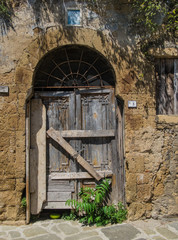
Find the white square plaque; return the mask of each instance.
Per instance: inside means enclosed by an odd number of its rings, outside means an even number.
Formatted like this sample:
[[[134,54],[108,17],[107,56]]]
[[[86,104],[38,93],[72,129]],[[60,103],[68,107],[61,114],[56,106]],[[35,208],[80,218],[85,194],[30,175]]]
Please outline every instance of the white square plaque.
[[[135,101],[128,101],[128,108],[137,108],[137,102]]]

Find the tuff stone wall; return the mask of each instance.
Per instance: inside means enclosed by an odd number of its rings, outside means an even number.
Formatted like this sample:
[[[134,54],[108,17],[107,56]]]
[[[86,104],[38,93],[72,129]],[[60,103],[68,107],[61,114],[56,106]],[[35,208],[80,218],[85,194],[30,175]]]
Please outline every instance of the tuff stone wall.
[[[129,33],[129,6],[128,1],[120,1],[120,5],[116,5],[111,1],[103,1],[101,9],[94,11],[92,6],[73,1],[65,1],[65,6],[55,1],[51,5],[47,3],[42,5],[37,1],[30,1],[14,10],[13,27],[1,32],[0,57],[0,85],[9,87],[9,95],[0,97],[0,214],[0,223],[23,223],[25,219],[25,212],[21,205],[21,201],[25,186],[25,104],[29,91],[33,85],[33,77],[36,66],[42,57],[51,50],[67,44],[80,44],[90,46],[103,54],[113,66],[116,76],[116,94],[123,98],[124,102],[125,142],[125,163],[126,181],[125,188],[126,202],[128,209],[128,216],[130,220],[145,218],[177,215],[178,211],[175,206],[178,202],[178,180],[176,179],[178,147],[178,116],[156,116],[155,97],[155,80],[153,63],[148,62],[140,50],[137,37]],[[83,11],[83,27],[65,27],[65,7],[80,7]],[[128,108],[128,100],[137,100],[137,109]],[[172,51],[176,55],[175,47]]]

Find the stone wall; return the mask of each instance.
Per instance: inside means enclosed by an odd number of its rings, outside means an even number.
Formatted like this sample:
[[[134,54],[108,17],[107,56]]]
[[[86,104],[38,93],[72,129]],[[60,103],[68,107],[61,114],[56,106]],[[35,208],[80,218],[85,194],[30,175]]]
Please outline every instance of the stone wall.
[[[126,199],[130,209],[129,213],[130,219],[137,219],[141,217],[152,217],[154,218],[175,216],[178,212],[177,205],[177,182],[176,178],[177,170],[177,150],[178,138],[177,131],[178,127],[177,120],[177,116],[160,116],[162,115],[156,117],[150,126],[142,128],[136,130],[134,136],[132,135],[128,142],[130,150],[126,155],[126,167],[127,171],[126,182]]]
[[[28,4],[23,4],[19,7],[14,9],[13,28],[7,28],[1,33],[0,56],[0,86],[9,86],[9,95],[0,96],[0,217],[0,223],[23,223],[25,219],[25,212],[21,205],[22,196],[25,189],[25,113],[26,99],[33,84],[33,77],[36,66],[42,57],[51,50],[67,44],[80,44],[92,47],[102,53],[113,66],[116,76],[116,94],[123,98],[124,102],[125,168],[126,174],[125,193],[129,219],[134,219],[177,215],[178,211],[175,206],[178,202],[178,180],[176,180],[176,169],[178,142],[178,116],[156,116],[155,89],[154,64],[148,61],[141,52],[137,36],[129,33],[129,12],[130,6],[127,1],[120,1],[119,5],[111,1],[102,1],[102,7],[94,11],[93,6],[74,1],[65,1],[65,5],[56,1],[51,4],[47,2],[42,4],[37,1],[28,0]],[[83,27],[65,27],[65,7],[78,7],[83,9]],[[128,100],[137,100],[137,109],[128,108]],[[172,56],[176,55],[176,49],[172,47]]]

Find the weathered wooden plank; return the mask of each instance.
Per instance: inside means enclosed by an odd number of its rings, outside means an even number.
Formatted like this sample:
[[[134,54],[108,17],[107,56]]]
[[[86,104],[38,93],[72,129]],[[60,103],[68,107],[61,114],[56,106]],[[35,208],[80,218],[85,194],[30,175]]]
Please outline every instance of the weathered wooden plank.
[[[49,153],[48,154],[49,158],[48,161],[47,159],[50,170],[51,171],[59,171],[60,169],[60,164],[62,156],[59,145],[55,144],[55,145],[53,144],[52,139],[48,139],[47,145]],[[55,129],[62,129],[60,118],[60,113],[64,114],[64,113],[61,109],[61,112],[59,112],[58,105],[58,101],[56,100],[57,101],[52,101],[47,104],[47,108],[48,124],[47,128],[52,127]]]
[[[42,103],[41,99],[32,99],[31,102],[31,136],[30,163],[30,181],[31,203],[31,213],[33,214],[37,214],[41,211],[43,203],[46,199],[46,109],[45,107]]]
[[[172,59],[160,59],[156,61],[157,83],[157,114],[176,114],[177,109],[176,111],[177,105],[176,107],[177,102],[176,91],[177,91],[176,82],[176,71],[177,73],[176,66],[176,60]]]
[[[166,114],[166,98],[167,100],[166,96],[165,87],[166,89],[165,76],[166,78],[165,73],[165,59],[161,59],[161,65],[160,80],[161,83],[160,88],[160,96],[159,101],[160,99],[159,106],[159,114]]]
[[[173,114],[174,112],[174,60],[172,59],[166,59],[165,64],[166,65],[165,68],[165,76],[166,90],[165,88],[166,96],[166,112],[169,116],[169,114]]]
[[[71,207],[67,205],[66,206],[66,202],[46,202],[45,204],[44,202],[43,209],[71,209]]]
[[[69,109],[69,118],[68,129],[75,129],[76,117],[76,110],[75,112],[76,106],[75,95],[73,92],[70,96]],[[77,171],[77,162],[72,159],[70,159],[70,171],[73,172]],[[72,141],[71,139],[69,143],[75,150],[76,146],[76,141],[72,139]]]
[[[114,137],[115,135],[115,130],[111,129],[112,130],[67,130],[61,131],[61,133],[62,137],[67,138],[84,138],[91,137],[89,138],[96,137],[94,138],[103,137]]]
[[[63,98],[58,99],[54,99],[44,100],[45,103],[47,107],[47,130],[51,127],[58,130],[64,130],[68,129],[69,121],[69,106],[71,101],[70,97],[63,96]],[[47,156],[49,157],[47,161],[47,164],[51,172],[54,171],[68,171],[69,165],[69,161],[70,155],[65,153],[62,147],[50,138],[50,139],[47,140]]]
[[[89,95],[93,94],[97,94],[110,93],[110,90],[114,88],[108,89],[104,89],[98,88],[100,89],[90,89],[78,90],[78,93],[81,94],[89,94]]]
[[[124,165],[125,167],[124,158],[124,130],[123,132],[124,127],[123,118],[124,114],[123,103],[119,102],[118,101],[117,114],[118,119],[117,126],[117,133],[118,133],[116,138],[117,140],[118,161],[118,170],[119,168],[118,175],[118,200],[123,202],[124,204],[125,202],[125,188],[124,190],[125,182],[125,172]]]
[[[65,141],[65,140],[61,135],[59,131],[56,131],[52,128],[50,128],[47,132],[47,134],[63,147],[75,160],[85,169],[98,181],[102,178],[101,177],[93,168],[93,167],[86,162],[72,147],[69,143]]]
[[[55,191],[62,192],[74,192],[75,188],[74,187],[74,183],[72,182],[68,183],[70,182],[66,180],[63,181],[59,180],[54,180],[50,179],[49,181],[48,179],[48,184],[47,191],[50,192],[57,192]]]
[[[178,59],[174,59],[174,90],[175,88],[174,97],[174,114],[178,114]]]
[[[87,172],[73,172],[71,173],[52,173],[51,175],[51,179],[53,180],[60,179],[58,180],[67,179],[67,180],[74,179],[93,179],[93,177]],[[97,171],[98,174],[103,178],[108,177],[112,177],[112,171],[108,170],[109,171],[105,170],[107,171]]]
[[[67,199],[71,199],[71,192],[59,192],[55,191],[57,192],[47,192],[47,201],[52,202],[63,202],[69,200]]]
[[[26,105],[26,205],[26,223],[27,225],[30,221],[30,174],[29,176],[30,170],[30,138],[30,103],[29,101]]]
[[[59,91],[46,91],[42,92],[38,92],[35,94],[38,98],[39,96],[42,97],[46,97],[44,98],[49,97],[53,98],[58,97],[69,97],[71,93],[72,92],[68,92],[64,91],[65,92]]]

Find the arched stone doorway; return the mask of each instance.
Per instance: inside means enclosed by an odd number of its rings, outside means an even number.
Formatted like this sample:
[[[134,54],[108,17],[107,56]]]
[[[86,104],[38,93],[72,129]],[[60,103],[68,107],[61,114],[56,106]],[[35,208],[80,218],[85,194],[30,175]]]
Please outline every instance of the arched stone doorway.
[[[96,182],[105,177],[109,177],[112,182],[112,188],[111,201],[115,203],[120,200],[124,201],[123,161],[123,107],[121,102],[115,98],[114,90],[115,84],[115,75],[112,67],[103,55],[91,48],[80,45],[68,45],[51,51],[42,58],[36,68],[34,79],[34,95],[30,102],[30,155],[29,161],[30,177],[30,185],[29,189],[30,197],[30,210],[32,214],[37,214],[43,209],[62,209],[66,208],[65,201],[71,198],[76,198],[80,188],[86,186],[94,186]]]

